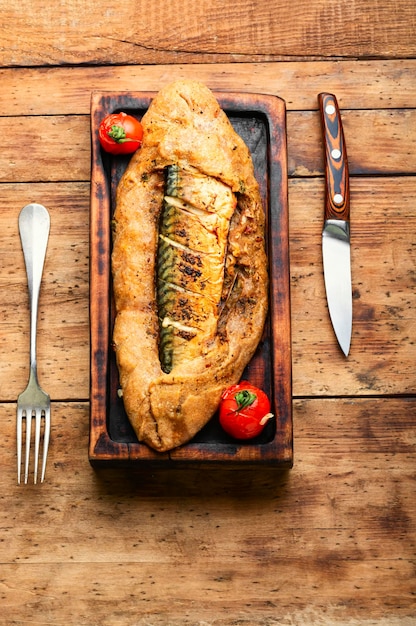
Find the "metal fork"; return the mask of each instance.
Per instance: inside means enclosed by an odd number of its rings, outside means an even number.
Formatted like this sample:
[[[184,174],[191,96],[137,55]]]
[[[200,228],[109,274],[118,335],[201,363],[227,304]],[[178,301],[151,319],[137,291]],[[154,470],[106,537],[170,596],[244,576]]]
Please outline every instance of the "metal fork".
[[[24,484],[28,482],[32,424],[32,418],[35,418],[34,484],[37,484],[38,468],[38,461],[41,438],[41,429],[43,419],[43,453],[40,483],[44,481],[50,434],[50,397],[39,386],[37,375],[36,343],[39,294],[50,228],[50,218],[47,209],[39,204],[31,203],[23,208],[19,216],[19,230],[26,268],[30,305],[30,371],[28,384],[25,390],[18,396],[17,405],[17,477],[19,485],[21,478],[22,452],[22,423],[26,421]]]

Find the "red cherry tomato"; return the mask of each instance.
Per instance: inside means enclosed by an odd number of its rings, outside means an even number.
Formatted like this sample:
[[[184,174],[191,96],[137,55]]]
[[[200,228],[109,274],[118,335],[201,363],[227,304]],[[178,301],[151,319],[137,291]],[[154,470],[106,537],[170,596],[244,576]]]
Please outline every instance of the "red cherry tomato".
[[[260,434],[266,423],[274,416],[270,411],[270,402],[266,394],[261,390],[253,386],[247,381],[242,381],[240,384],[234,385],[225,390],[222,395],[219,410],[219,420],[222,427],[228,434],[237,439],[250,439]]]
[[[133,153],[139,148],[142,142],[143,132],[142,124],[134,117],[125,113],[121,112],[120,113],[110,114],[105,117],[100,124],[99,129],[99,137],[100,143],[103,149],[108,152],[116,155]]]

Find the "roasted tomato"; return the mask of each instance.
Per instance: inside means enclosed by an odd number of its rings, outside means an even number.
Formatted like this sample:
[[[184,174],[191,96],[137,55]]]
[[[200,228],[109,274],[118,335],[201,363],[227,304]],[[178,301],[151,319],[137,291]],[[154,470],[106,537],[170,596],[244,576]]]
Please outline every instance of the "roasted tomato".
[[[99,127],[99,137],[100,143],[103,149],[108,152],[116,155],[133,153],[139,148],[142,142],[143,132],[142,124],[134,117],[125,113],[121,112],[120,113],[110,114],[103,119]]]
[[[260,434],[266,423],[274,416],[270,411],[270,402],[267,396],[262,390],[255,387],[245,380],[240,383],[232,386],[225,390],[222,395],[219,410],[219,420],[222,427],[228,434],[237,439],[250,439]]]

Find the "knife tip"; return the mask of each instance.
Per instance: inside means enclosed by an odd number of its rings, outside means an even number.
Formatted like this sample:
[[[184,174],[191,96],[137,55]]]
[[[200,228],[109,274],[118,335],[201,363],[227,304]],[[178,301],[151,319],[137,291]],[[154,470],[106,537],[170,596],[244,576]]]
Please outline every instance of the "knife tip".
[[[348,357],[350,349],[350,344],[349,344],[345,346],[344,347],[341,343],[340,345],[341,349],[345,356],[346,357]]]

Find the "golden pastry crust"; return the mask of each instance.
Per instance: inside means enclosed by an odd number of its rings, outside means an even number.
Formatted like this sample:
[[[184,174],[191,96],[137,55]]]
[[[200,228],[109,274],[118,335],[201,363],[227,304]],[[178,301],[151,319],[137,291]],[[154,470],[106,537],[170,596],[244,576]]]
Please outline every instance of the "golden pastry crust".
[[[235,131],[210,90],[196,81],[178,81],[161,90],[142,119],[144,134],[142,147],[133,157],[118,186],[116,203],[112,265],[116,315],[113,337],[125,409],[139,440],[159,451],[166,451],[186,443],[203,427],[216,411],[223,390],[240,379],[261,338],[267,312],[268,294],[267,262],[264,243],[264,213],[249,150]],[[224,297],[214,325],[216,332],[203,338],[200,348],[184,358],[168,373],[162,370],[159,355],[159,322],[155,283],[159,224],[164,194],[164,169],[172,164],[194,169],[227,185],[236,196],[237,205],[231,218],[227,241],[223,291]]]

